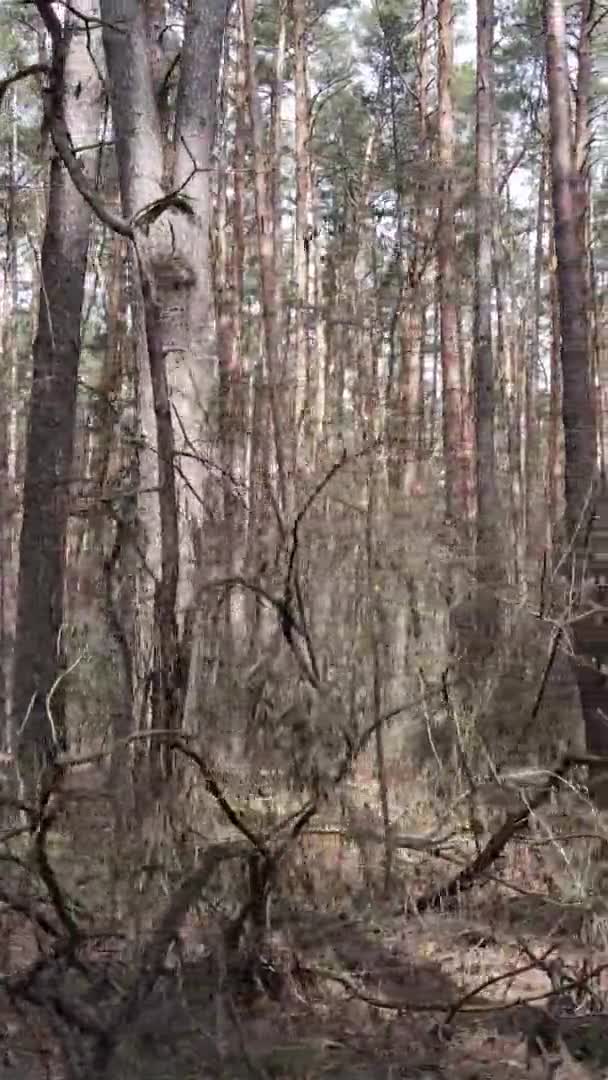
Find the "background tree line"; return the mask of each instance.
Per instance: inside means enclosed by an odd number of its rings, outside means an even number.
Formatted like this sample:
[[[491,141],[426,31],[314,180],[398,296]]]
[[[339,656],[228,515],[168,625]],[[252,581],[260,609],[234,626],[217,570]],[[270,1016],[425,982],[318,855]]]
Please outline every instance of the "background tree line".
[[[608,203],[605,9],[595,0],[477,1],[475,42],[463,30],[472,13],[447,0],[377,0],[372,6],[307,0],[79,0],[78,6],[38,0],[28,8],[4,4],[0,29],[0,173],[3,196],[0,403],[0,738],[31,828],[46,835],[58,796],[77,772],[107,800],[98,815],[113,833],[101,843],[113,917],[139,935],[157,910],[163,888],[197,864],[202,834],[218,845],[239,834],[243,905],[232,896],[229,929],[239,947],[250,932],[260,953],[270,895],[309,828],[335,811],[382,851],[378,880],[386,897],[395,885],[395,828],[404,815],[416,818],[411,782],[429,806],[462,797],[473,835],[480,832],[481,787],[507,766],[542,765],[605,754],[608,656],[605,455]],[[152,866],[143,902],[124,881],[125,865]],[[100,1076],[115,1051],[98,1047]]]

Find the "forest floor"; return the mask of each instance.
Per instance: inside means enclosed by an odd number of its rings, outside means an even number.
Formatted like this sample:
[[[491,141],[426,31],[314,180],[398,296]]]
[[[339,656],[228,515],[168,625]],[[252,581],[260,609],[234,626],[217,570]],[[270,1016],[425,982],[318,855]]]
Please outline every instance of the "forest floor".
[[[608,1015],[601,1006],[608,993],[608,973],[588,974],[608,963],[608,949],[583,944],[578,933],[580,916],[544,897],[505,892],[494,882],[461,898],[458,911],[412,916],[395,911],[399,904],[375,901],[355,914],[301,906],[276,916],[272,959],[287,975],[279,994],[245,991],[229,973],[211,976],[208,960],[186,955],[178,972],[162,977],[117,1057],[111,1080],[278,1080],[291,1077],[295,1080],[449,1080],[513,1080],[523,1077],[569,1080],[583,1076],[608,1077]],[[0,1020],[0,1080],[35,1080],[62,1076],[51,1043],[41,1036],[34,1014],[28,1009],[6,1010]],[[585,1015],[563,1016],[559,1047],[543,1029],[551,989],[549,957],[559,959],[562,975],[585,987]]]
[[[476,879],[449,909],[410,913],[418,897],[445,886],[477,854],[472,836],[462,833],[454,847],[433,851],[395,851],[388,898],[382,898],[382,845],[365,848],[330,832],[310,831],[283,869],[254,976],[245,938],[245,966],[232,965],[221,942],[228,899],[244,895],[236,861],[226,866],[181,930],[180,947],[155,975],[122,1039],[105,1080],[487,1080],[608,1078],[608,936],[603,926],[600,872],[596,913],[590,921],[592,887],[583,902],[576,902],[575,877],[564,877],[564,865],[574,872],[572,855],[556,869],[555,846],[526,836],[516,837],[482,880]],[[138,956],[125,921],[121,935],[101,932],[112,910],[110,870],[116,842],[101,813],[85,818],[86,803],[79,806],[74,832],[62,831],[48,853],[67,897],[78,897],[78,919],[100,931],[79,937],[83,963],[96,979],[82,980],[75,963],[70,970],[43,926],[32,932],[41,903],[38,886],[14,905],[9,917],[0,905],[0,1037],[0,1080],[67,1080],[57,1049],[71,1022],[48,1003],[64,975],[63,990],[102,1028],[129,995]],[[143,918],[144,897],[130,868],[140,864],[125,851],[121,858],[128,897]],[[41,956],[52,974],[36,998],[28,989]],[[13,860],[23,884],[29,882],[26,859]],[[165,911],[180,875],[159,900]],[[430,823],[422,818],[415,826],[423,833]],[[1,863],[8,884],[11,863]],[[571,830],[578,845],[582,831]],[[30,910],[29,931],[23,917]]]

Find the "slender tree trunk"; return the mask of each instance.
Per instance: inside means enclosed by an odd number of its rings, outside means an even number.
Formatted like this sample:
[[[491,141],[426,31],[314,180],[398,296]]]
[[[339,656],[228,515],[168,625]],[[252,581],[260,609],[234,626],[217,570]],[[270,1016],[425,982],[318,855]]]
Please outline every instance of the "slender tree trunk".
[[[373,717],[375,726],[376,773],[378,788],[378,796],[382,818],[384,847],[383,892],[386,898],[390,896],[392,875],[393,853],[391,841],[391,822],[384,731],[384,726],[381,722],[383,703],[383,680],[381,643],[384,627],[384,615],[375,578],[378,559],[376,551],[376,531],[378,507],[378,478],[373,458],[370,458],[367,487],[366,541],[367,583],[370,612]]]
[[[492,333],[492,240],[494,187],[492,154],[493,50],[493,0],[477,0],[477,52],[475,240],[475,284],[473,337],[477,497],[476,548],[479,580],[491,592],[497,586],[502,573],[498,524],[499,516],[495,451],[495,378]]]
[[[464,434],[463,430],[464,392],[461,375],[458,344],[454,186],[454,151],[455,141],[452,88],[454,58],[453,5],[452,0],[438,0],[437,14],[438,24],[438,133],[441,185],[437,247],[437,261],[439,300],[441,365],[443,392],[443,443],[444,447],[446,512],[449,519],[456,522],[464,522],[466,517],[466,477],[467,463],[464,454]]]
[[[326,278],[322,269],[323,256],[320,230],[313,246],[313,267],[315,320],[316,332],[316,371],[314,387],[315,396],[314,407],[314,424],[312,456],[312,465],[313,471],[318,460],[320,449],[326,444],[326,421],[327,393],[330,371],[329,344],[327,338],[327,323],[324,317],[324,312],[328,306],[324,289]],[[320,219],[321,215],[317,207],[316,219]],[[311,182],[311,189],[315,191],[315,185]]]
[[[14,87],[10,96],[10,132],[8,146],[6,197],[6,253],[2,289],[1,337],[0,398],[0,746],[4,749],[10,747],[10,667],[15,617],[15,528],[18,510],[15,471],[18,343],[15,323],[18,302],[17,225],[17,88]]]
[[[241,0],[242,29],[245,66],[249,104],[254,165],[254,184],[257,234],[260,268],[263,318],[267,367],[268,395],[274,438],[279,498],[283,509],[287,510],[290,493],[288,489],[284,439],[279,400],[282,396],[279,384],[280,364],[279,285],[274,257],[276,223],[274,218],[264,144],[263,122],[259,99],[256,72],[255,46],[253,28],[254,0]]]
[[[310,354],[307,328],[310,318],[309,271],[313,241],[311,222],[311,180],[309,146],[310,130],[310,110],[307,53],[309,46],[306,22],[306,0],[292,0],[295,72],[295,161],[296,183],[295,263],[297,298],[296,304],[295,417],[298,432],[304,434],[311,402],[310,387]],[[299,439],[295,439],[296,460]]]
[[[558,521],[561,515],[562,505],[562,447],[563,431],[561,419],[562,391],[560,356],[561,337],[558,289],[555,274],[551,272],[550,283],[551,334],[549,424],[547,445],[546,476],[548,516],[547,544],[552,566],[559,555]],[[555,264],[554,243],[552,239],[551,246],[551,262]]]
[[[575,104],[574,159],[576,178],[577,212],[580,243],[584,248],[587,228],[589,201],[588,197],[590,160],[589,155],[592,137],[591,122],[591,112],[593,69],[592,34],[595,17],[595,0],[581,0],[579,37],[577,51],[578,71]]]
[[[284,87],[285,61],[287,45],[287,0],[280,0],[278,14],[278,29],[275,53],[271,103],[270,107],[271,157],[270,184],[273,213],[273,231],[275,267],[278,281],[282,283],[283,243],[282,218],[283,201],[282,194],[282,172],[281,167],[283,155],[284,129]],[[279,304],[282,300],[282,296],[278,296]]]
[[[530,353],[524,358],[524,428],[525,436],[523,522],[525,545],[526,578],[530,578],[539,568],[541,536],[539,531],[541,523],[538,513],[532,510],[540,501],[537,490],[539,451],[539,421],[537,415],[537,392],[541,361],[542,276],[544,253],[544,229],[546,200],[547,196],[546,185],[547,158],[543,147],[541,154],[538,196],[533,274],[533,302]],[[535,555],[537,564],[535,568]]]
[[[20,545],[14,680],[13,715],[21,775],[28,791],[42,766],[52,760],[65,743],[64,705],[65,685],[57,679],[62,667],[62,631],[64,614],[65,547],[69,506],[80,343],[80,325],[89,239],[91,210],[74,187],[57,154],[51,162],[48,214],[41,256],[41,281],[38,330],[34,344],[34,360],[27,444]],[[96,70],[88,50],[86,28],[78,18],[67,11],[63,30],[49,4],[41,3],[40,10],[53,26],[54,48],[47,109],[62,109],[76,153],[81,145],[92,147],[97,139],[99,85]],[[86,173],[92,177],[94,160],[90,150],[79,155]],[[95,5],[87,0],[82,14],[94,17]]]
[[[495,294],[496,338],[495,361],[495,383],[500,389],[501,419],[506,443],[505,459],[509,483],[508,497],[510,506],[511,522],[510,534],[513,539],[513,551],[505,552],[511,569],[513,581],[517,588],[521,579],[522,567],[521,549],[522,539],[522,471],[521,408],[521,384],[519,364],[518,335],[511,316],[513,302],[512,283],[504,255],[504,242],[501,238],[499,211],[497,211],[493,225],[492,257],[493,261],[493,281]],[[509,213],[508,200],[505,213]],[[500,452],[496,457],[500,461]]]

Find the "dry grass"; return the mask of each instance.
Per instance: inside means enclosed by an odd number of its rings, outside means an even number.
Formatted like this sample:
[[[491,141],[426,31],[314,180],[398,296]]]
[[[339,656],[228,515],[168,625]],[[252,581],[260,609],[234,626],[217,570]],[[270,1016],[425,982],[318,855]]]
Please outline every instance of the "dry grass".
[[[582,906],[563,902],[546,844],[514,843],[491,880],[462,896],[456,910],[413,916],[402,911],[431,884],[446,882],[475,851],[462,822],[459,834],[440,854],[405,851],[396,853],[390,896],[381,897],[381,849],[332,833],[310,833],[283,868],[264,940],[263,970],[242,969],[221,947],[223,920],[246,880],[235,866],[192,908],[182,929],[181,941],[122,1043],[111,1073],[112,1080],[181,1080],[266,1078],[384,1080],[401,1077],[505,1080],[552,1075],[563,1080],[580,1075],[604,1076],[608,1065],[602,1017],[593,1017],[594,1031],[581,1036],[582,1015],[604,1006],[608,985],[603,969],[591,978],[588,972],[608,964],[608,950],[602,939],[591,945],[581,937]],[[100,808],[85,817],[79,808],[80,828],[64,823],[48,848],[65,892],[77,898],[96,927],[113,917],[109,893],[111,840]],[[25,1003],[21,1011],[5,1000],[3,1010],[5,1066],[0,1062],[0,1077],[61,1077],[56,1039],[44,1010]],[[554,988],[554,972],[542,957],[559,958],[562,973],[580,982],[579,1015],[559,1021],[565,1039],[553,1056],[535,1052],[535,1033]],[[5,972],[23,970],[48,946],[19,916],[4,914]],[[133,906],[156,908],[164,889],[170,893],[175,864],[160,875],[162,888],[142,889],[144,854],[133,846],[119,886],[124,896],[131,887]],[[87,962],[110,974],[120,991],[128,986],[136,942],[114,938],[112,958],[100,937],[88,949]],[[422,831],[431,821],[421,807],[411,826]],[[143,911],[142,934],[153,917]]]

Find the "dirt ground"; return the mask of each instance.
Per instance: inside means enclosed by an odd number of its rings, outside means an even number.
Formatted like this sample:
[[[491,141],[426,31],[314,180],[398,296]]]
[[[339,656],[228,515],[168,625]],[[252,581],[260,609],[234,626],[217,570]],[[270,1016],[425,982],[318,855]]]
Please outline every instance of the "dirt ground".
[[[552,991],[547,955],[560,964],[563,976],[576,979],[608,961],[606,950],[581,943],[575,914],[538,897],[505,896],[493,885],[461,901],[459,911],[414,917],[396,911],[395,903],[377,902],[355,915],[309,907],[275,914],[266,977],[256,986],[240,984],[234,973],[210,967],[209,958],[187,945],[180,963],[162,976],[117,1056],[111,1080],[246,1080],[251,1077],[264,1078],[383,1080],[514,1080],[518,1077],[608,1077],[608,1014],[604,1017],[602,1004],[608,985],[604,972],[584,980],[587,999],[580,1006],[565,994],[559,1039],[547,1034],[544,996]],[[53,1039],[35,1008],[16,1010],[5,1001],[0,1029],[0,1080],[56,1080],[63,1074]],[[273,993],[272,968],[282,972],[281,989]]]

